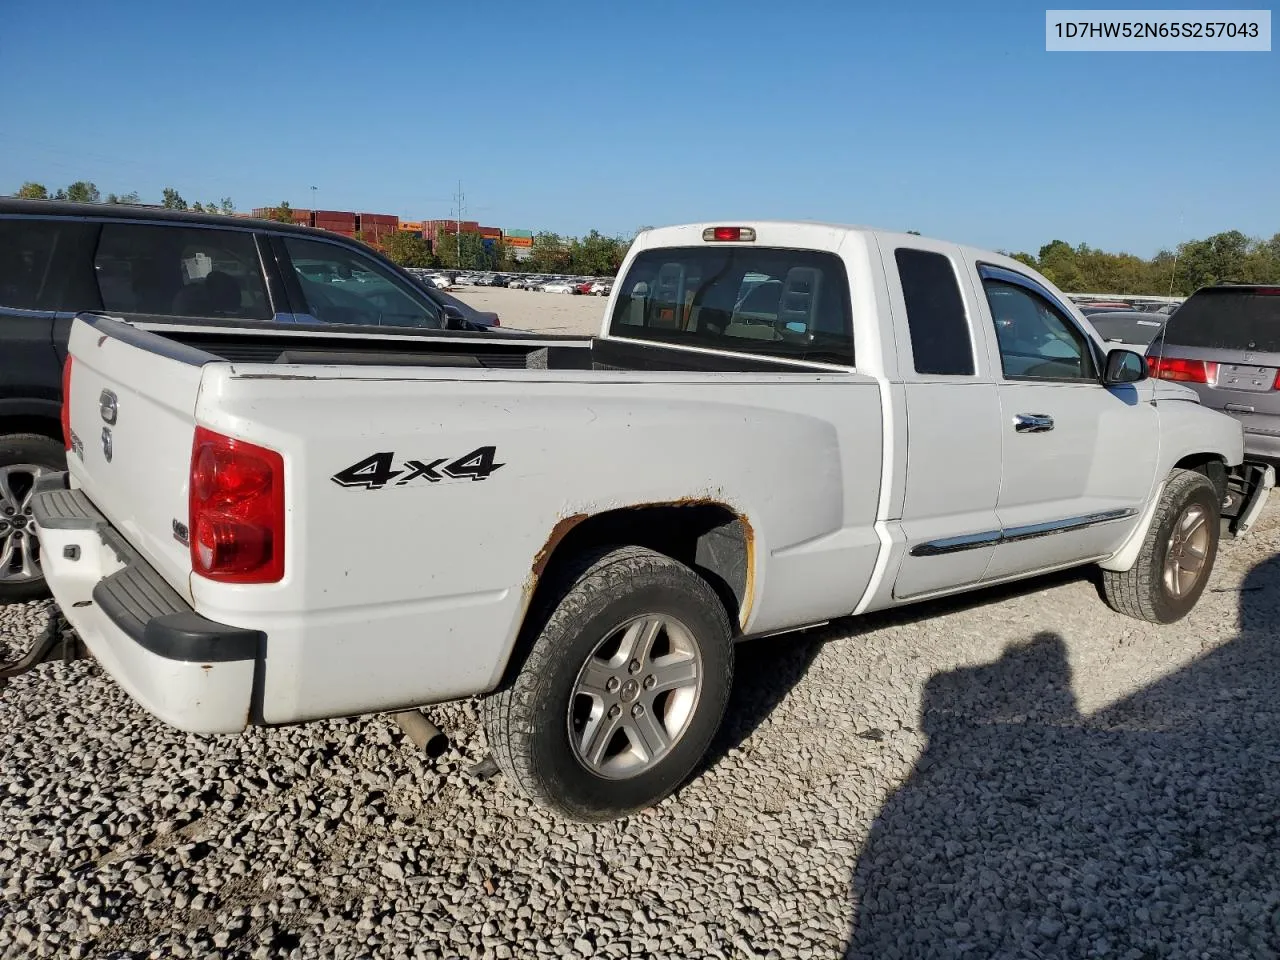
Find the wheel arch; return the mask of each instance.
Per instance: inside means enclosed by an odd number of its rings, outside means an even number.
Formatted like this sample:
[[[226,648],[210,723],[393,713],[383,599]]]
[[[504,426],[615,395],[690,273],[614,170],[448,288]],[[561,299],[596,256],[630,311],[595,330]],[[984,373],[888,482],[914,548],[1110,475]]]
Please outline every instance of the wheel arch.
[[[60,408],[54,403],[51,413],[42,406],[26,405],[19,407],[0,407],[0,437],[21,434],[37,434],[59,442],[63,441],[60,414]]]
[[[749,618],[754,597],[754,529],[745,515],[723,502],[711,499],[690,498],[674,501],[636,504],[588,514],[573,514],[558,521],[534,559],[525,592],[528,598],[522,620],[527,621],[532,613],[542,607],[548,591],[555,589],[559,574],[587,552],[611,547],[642,546],[688,565],[706,579],[721,600],[730,623],[739,631]]]

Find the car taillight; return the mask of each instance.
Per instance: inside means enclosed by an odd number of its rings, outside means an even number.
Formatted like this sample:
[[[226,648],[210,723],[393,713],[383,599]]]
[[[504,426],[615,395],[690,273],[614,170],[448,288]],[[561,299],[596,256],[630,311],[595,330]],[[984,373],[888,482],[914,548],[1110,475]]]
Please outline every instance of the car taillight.
[[[1153,377],[1174,381],[1209,384],[1216,383],[1219,363],[1207,361],[1164,356],[1148,356],[1149,374]]]
[[[70,416],[70,392],[72,365],[72,356],[68,353],[65,359],[62,372],[62,386],[61,425],[64,438],[64,449],[69,452],[72,448],[72,438]]]
[[[284,570],[284,483],[283,458],[277,452],[197,426],[192,450],[189,483],[189,538],[193,571],[209,579],[229,583],[274,583],[282,579]]]

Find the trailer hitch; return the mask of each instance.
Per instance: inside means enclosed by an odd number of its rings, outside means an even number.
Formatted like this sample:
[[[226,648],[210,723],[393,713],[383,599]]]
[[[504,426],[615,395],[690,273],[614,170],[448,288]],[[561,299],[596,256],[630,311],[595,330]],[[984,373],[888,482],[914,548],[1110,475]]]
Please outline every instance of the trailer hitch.
[[[69,662],[90,656],[73,627],[59,613],[55,612],[28,652],[19,659],[0,663],[0,691],[6,686],[10,678],[21,675],[44,663],[53,662]]]

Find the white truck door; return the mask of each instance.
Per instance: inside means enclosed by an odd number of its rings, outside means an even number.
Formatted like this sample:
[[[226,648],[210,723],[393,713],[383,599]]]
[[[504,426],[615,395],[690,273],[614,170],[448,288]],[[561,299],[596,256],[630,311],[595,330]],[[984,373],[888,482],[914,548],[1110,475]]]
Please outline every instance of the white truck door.
[[[907,464],[901,522],[907,546],[894,583],[894,598],[903,599],[980,582],[993,555],[1000,528],[995,509],[999,492],[1001,444],[997,384],[984,338],[976,326],[980,319],[977,300],[961,250],[955,246],[912,237],[908,244],[885,237],[879,239],[893,321],[898,373],[905,391]]]
[[[977,282],[981,284],[988,342],[1002,375],[998,385],[1003,472],[997,508],[1002,534],[984,578],[988,580],[1095,559],[1117,549],[1140,515],[1152,488],[1159,444],[1158,414],[1150,402],[1150,382],[1108,388],[1101,383],[1102,351],[1052,291],[1031,277],[1010,269],[977,263]]]

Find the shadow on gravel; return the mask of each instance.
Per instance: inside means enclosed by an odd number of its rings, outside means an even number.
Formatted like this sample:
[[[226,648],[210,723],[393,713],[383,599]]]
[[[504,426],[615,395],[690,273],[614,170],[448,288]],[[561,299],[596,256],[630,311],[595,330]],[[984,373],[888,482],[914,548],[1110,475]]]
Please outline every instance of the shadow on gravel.
[[[695,778],[718,763],[731,750],[741,746],[804,677],[827,643],[836,640],[847,640],[888,626],[914,623],[954,612],[997,603],[1015,596],[1041,591],[1068,582],[1089,579],[1089,571],[1075,569],[883,612],[839,619],[825,626],[798,633],[741,642],[735,651],[734,684],[723,721],[707,753],[690,779]]]
[[[857,910],[847,956],[860,958],[1007,957],[1228,958],[1280,957],[1280,648],[1275,619],[1280,610],[1280,557],[1255,566],[1240,592],[1240,636],[1176,673],[1093,715],[1081,716],[1075,706],[1064,641],[1054,633],[1039,633],[992,664],[936,675],[927,683],[922,710],[928,744],[911,777],[882,807],[855,870],[852,893]]]

